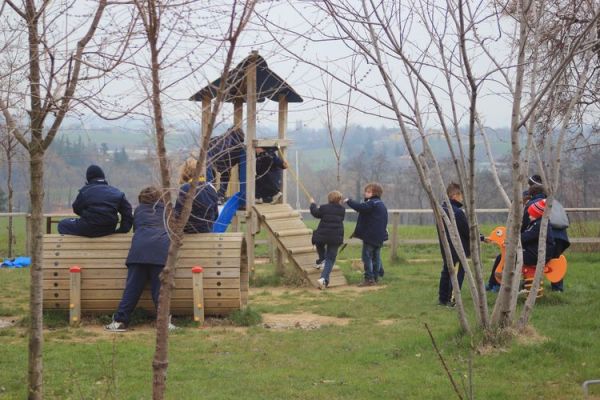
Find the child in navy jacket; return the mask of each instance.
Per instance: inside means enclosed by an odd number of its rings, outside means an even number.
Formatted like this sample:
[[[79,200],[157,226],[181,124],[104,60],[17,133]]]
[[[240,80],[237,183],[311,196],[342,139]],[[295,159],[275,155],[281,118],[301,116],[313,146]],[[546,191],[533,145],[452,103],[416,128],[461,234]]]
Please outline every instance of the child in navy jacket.
[[[438,232],[438,237],[440,241],[440,247],[444,263],[442,269],[440,276],[438,296],[438,300],[440,305],[453,307],[454,303],[452,300],[452,284],[448,265],[452,265],[458,268],[457,273],[457,278],[460,291],[464,278],[464,269],[459,259],[458,254],[450,239],[450,234],[446,232],[447,239],[450,245],[451,255],[452,259],[448,261],[441,242],[441,232]],[[447,194],[450,201],[450,207],[445,202],[442,206],[447,215],[452,209],[457,226],[462,246],[466,256],[470,257],[470,237],[468,221],[462,206],[463,196],[461,188],[457,183],[450,183],[447,188]]]
[[[318,206],[311,197],[310,211],[313,216],[320,219],[317,229],[313,232],[312,243],[316,245],[319,258],[316,262],[316,267],[320,268],[324,262],[324,268],[318,281],[320,289],[326,288],[329,284],[329,277],[337,256],[339,246],[343,243],[344,235],[344,227],[343,223],[345,215],[345,208],[341,205],[342,195],[339,191],[333,191],[328,194],[328,203]]]
[[[530,222],[526,228],[521,234],[521,241],[523,249],[523,265],[535,267],[537,263],[538,259],[539,238],[541,225],[541,219],[545,210],[546,200],[542,199],[535,202],[528,207],[527,210]],[[547,233],[545,242],[546,246],[546,255],[545,260],[546,262],[554,257],[554,237],[551,225],[548,222]]]
[[[198,182],[192,205],[191,213],[187,222],[184,228],[184,233],[205,233],[212,232],[213,226],[218,216],[218,195],[216,190],[210,182],[206,182],[206,178],[202,176],[198,178]],[[178,216],[183,208],[185,197],[191,187],[191,182],[198,161],[193,158],[189,158],[182,166],[180,172],[180,186],[179,195],[175,207],[175,212]]]
[[[370,183],[365,186],[364,193],[364,200],[360,203],[351,199],[346,199],[345,203],[350,207],[358,212],[358,217],[356,227],[352,237],[360,238],[363,242],[362,253],[361,257],[364,265],[364,280],[358,286],[371,286],[376,284],[383,271],[380,252],[384,242],[388,239],[387,227],[388,217],[387,209],[384,203],[381,199],[383,189],[381,185],[377,183]]]
[[[167,258],[170,241],[165,224],[164,205],[161,199],[161,191],[155,187],[151,186],[143,189],[139,195],[139,205],[135,210],[133,225],[134,225],[134,234],[126,262],[128,271],[125,289],[117,311],[113,317],[113,321],[104,329],[115,332],[124,332],[129,324],[131,315],[136,306],[143,291],[146,281],[150,280],[152,297],[155,307],[158,307],[158,302],[160,287],[160,274],[164,267]]]
[[[131,205],[126,198],[124,193],[118,189],[109,185],[105,178],[103,170],[97,165],[90,165],[86,172],[86,185],[80,189],[76,199],[72,204],[73,210],[80,218],[69,218],[61,220],[58,225],[58,232],[62,234],[92,237],[99,237],[117,233],[127,233],[131,229],[133,218]],[[120,225],[117,229],[119,224],[119,214],[121,218]]]

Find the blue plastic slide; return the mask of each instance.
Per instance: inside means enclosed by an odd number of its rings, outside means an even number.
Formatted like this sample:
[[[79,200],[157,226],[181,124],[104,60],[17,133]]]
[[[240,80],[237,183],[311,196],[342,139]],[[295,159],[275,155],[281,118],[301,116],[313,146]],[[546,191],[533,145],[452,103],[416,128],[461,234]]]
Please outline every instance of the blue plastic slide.
[[[222,233],[226,231],[240,205],[244,204],[245,200],[241,192],[236,192],[231,198],[226,201],[221,210],[217,219],[214,224],[213,229],[213,233]]]

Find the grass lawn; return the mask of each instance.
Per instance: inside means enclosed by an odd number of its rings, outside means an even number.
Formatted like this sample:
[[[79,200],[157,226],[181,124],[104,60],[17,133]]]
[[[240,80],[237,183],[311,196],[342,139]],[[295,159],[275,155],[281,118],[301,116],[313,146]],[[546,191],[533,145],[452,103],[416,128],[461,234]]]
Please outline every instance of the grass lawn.
[[[460,334],[455,311],[436,305],[440,258],[437,246],[414,246],[400,248],[401,260],[393,264],[387,261],[388,251],[384,250],[385,270],[384,284],[374,290],[351,287],[321,291],[311,288],[264,286],[266,281],[276,284],[281,281],[271,278],[273,266],[257,265],[256,282],[262,285],[251,289],[250,308],[262,315],[265,323],[249,327],[237,327],[222,321],[210,321],[208,327],[198,328],[186,317],[173,321],[182,328],[171,335],[167,399],[457,399],[423,325],[428,324],[453,375],[462,388],[468,374],[468,361],[472,356],[474,397],[478,399],[583,399],[582,381],[600,378],[600,318],[594,315],[600,307],[600,255],[596,253],[568,253],[569,267],[565,294],[548,293],[534,309],[532,334],[498,348],[482,347],[478,338],[472,339],[476,351],[471,352],[471,339]],[[66,326],[66,317],[55,313],[47,315],[44,350],[45,399],[151,399],[152,364],[154,336],[150,320],[138,319],[131,331],[121,334],[104,333],[101,325],[108,317],[86,319],[83,328],[73,329]],[[0,269],[0,321],[18,320],[17,326],[0,329],[0,399],[21,399],[26,397],[27,362],[26,329],[29,271]],[[360,257],[360,247],[350,246],[340,255],[339,263],[351,283],[359,282],[361,275],[351,263]],[[410,228],[406,237],[432,237],[432,229]],[[484,255],[489,269],[495,254],[495,248],[484,246]],[[600,397],[600,387],[591,387],[596,399]],[[259,254],[267,254],[266,246],[260,246]],[[278,325],[271,320],[293,322]],[[466,284],[463,293],[468,298]]]

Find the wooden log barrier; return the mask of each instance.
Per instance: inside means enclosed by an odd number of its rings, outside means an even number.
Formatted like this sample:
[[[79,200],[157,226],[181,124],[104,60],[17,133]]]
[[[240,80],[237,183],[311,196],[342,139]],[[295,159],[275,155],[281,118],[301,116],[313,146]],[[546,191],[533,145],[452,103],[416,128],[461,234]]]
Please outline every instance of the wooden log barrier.
[[[131,234],[116,234],[98,238],[91,238],[47,233],[43,238],[44,242],[43,261],[43,298],[45,310],[69,310],[77,320],[86,315],[114,313],[117,308],[125,288],[127,273],[126,260],[132,238]],[[228,314],[245,306],[248,298],[248,261],[243,233],[204,233],[185,235],[175,270],[175,287],[172,292],[171,313],[175,315],[194,315],[198,303],[194,297],[194,275],[192,267],[201,265],[203,270],[201,275],[203,296],[201,301],[203,314],[220,316]],[[152,313],[155,311],[148,282],[137,306]],[[70,272],[70,267],[79,266],[79,272]]]

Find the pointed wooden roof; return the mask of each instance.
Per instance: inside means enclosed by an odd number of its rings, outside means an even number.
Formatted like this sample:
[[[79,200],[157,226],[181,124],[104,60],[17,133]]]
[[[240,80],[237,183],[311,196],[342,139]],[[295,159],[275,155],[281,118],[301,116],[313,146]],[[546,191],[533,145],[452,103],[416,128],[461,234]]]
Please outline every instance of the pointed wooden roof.
[[[262,102],[266,99],[278,102],[281,95],[285,96],[288,102],[293,103],[303,102],[303,100],[293,88],[274,72],[269,68],[265,59],[258,55],[256,55],[257,91],[257,101]],[[246,91],[247,87],[245,77],[252,55],[250,55],[236,66],[230,73],[228,79],[228,84],[229,90],[225,100],[227,102],[232,102],[239,99],[246,102]],[[201,101],[203,97],[207,96],[211,99],[215,98],[218,89],[221,83],[221,78],[218,78],[192,96],[190,100],[197,101]]]

